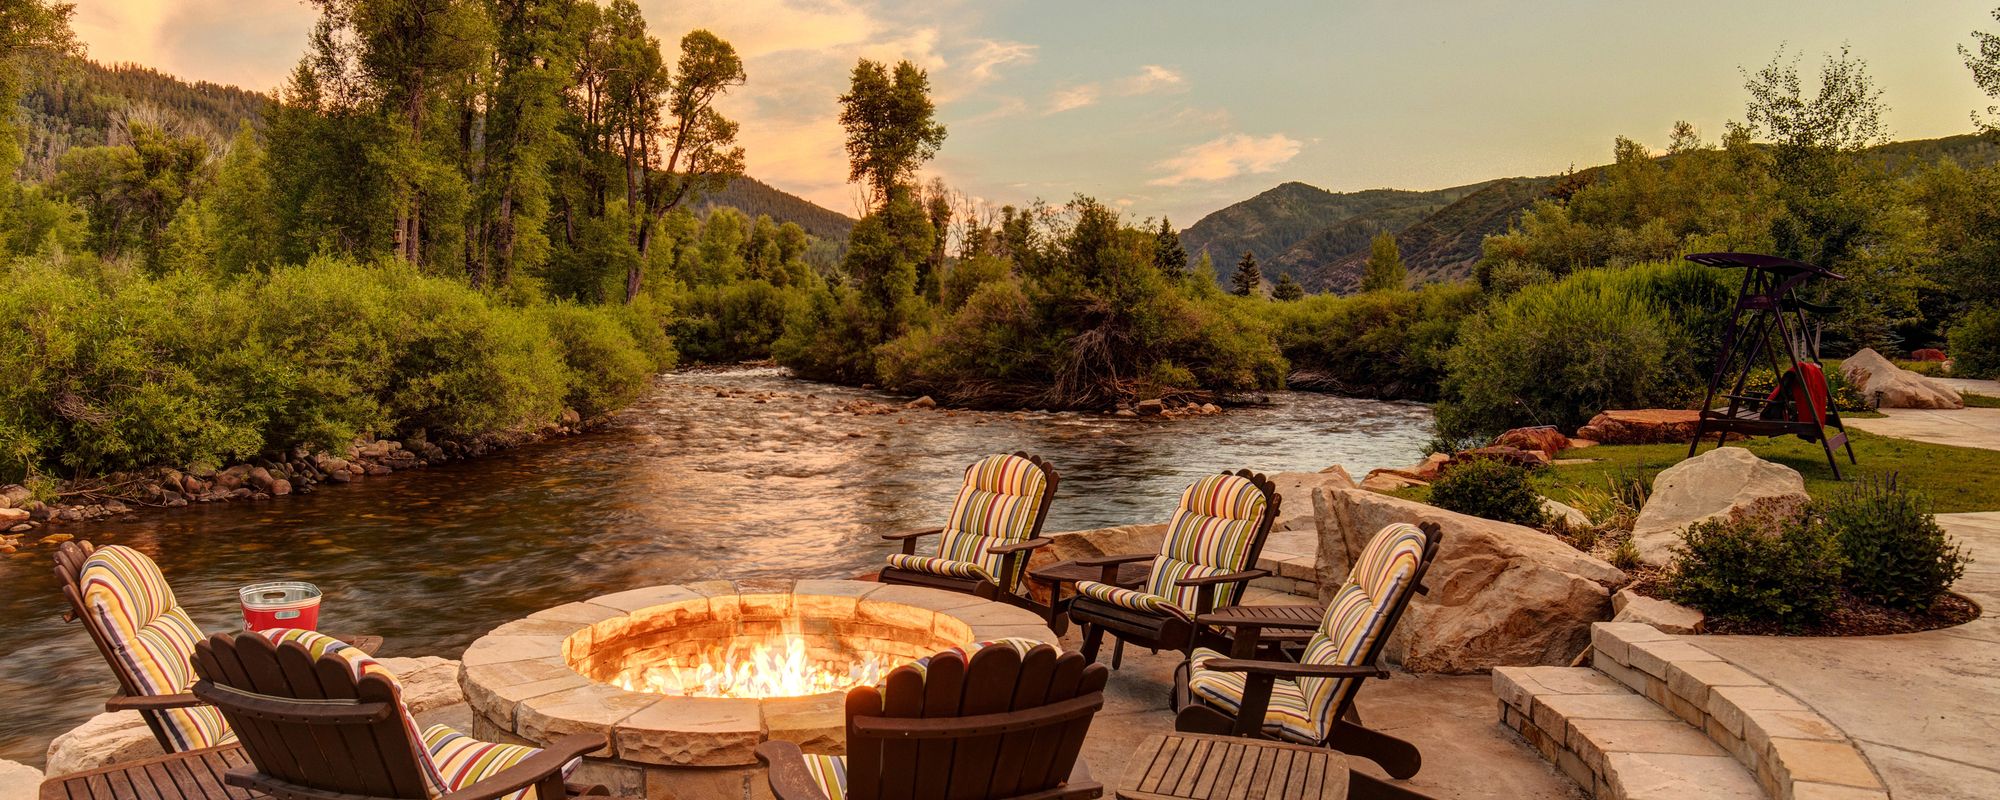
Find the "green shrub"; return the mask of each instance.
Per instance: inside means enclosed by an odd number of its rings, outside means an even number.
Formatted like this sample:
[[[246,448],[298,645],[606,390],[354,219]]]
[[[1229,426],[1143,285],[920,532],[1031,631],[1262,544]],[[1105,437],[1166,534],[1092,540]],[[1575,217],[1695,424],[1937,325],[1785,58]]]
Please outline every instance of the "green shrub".
[[[565,302],[535,308],[534,314],[555,338],[562,355],[562,362],[568,373],[564,403],[586,419],[593,419],[625,406],[637,399],[650,384],[653,373],[653,358],[641,350],[630,331],[611,314],[591,308]]]
[[[1456,340],[1461,323],[1479,306],[1480,292],[1474,284],[1433,284],[1416,290],[1375,292],[1347,297],[1328,294],[1312,295],[1295,302],[1259,304],[1272,325],[1278,346],[1292,368],[1295,388],[1330,391],[1346,395],[1390,399],[1435,400],[1445,369],[1445,354]]]
[[[389,338],[393,377],[384,402],[399,431],[425,430],[432,438],[526,431],[557,418],[568,386],[561,352],[547,327],[521,310],[492,307],[480,293],[457,280],[423,277],[397,267],[384,269],[396,298],[390,315],[395,327]]]
[[[1936,522],[1923,495],[1901,490],[1892,476],[1886,480],[1857,482],[1832,498],[1816,503],[1816,513],[1837,539],[1844,562],[1843,579],[1848,589],[1858,596],[1895,608],[1916,611],[1928,609],[1963,572],[1968,559],[1961,548],[1950,540]]]
[[[1667,585],[1671,598],[1717,618],[1745,622],[1775,622],[1791,627],[1822,620],[1838,601],[1842,567],[1838,544],[1828,528],[1808,520],[1786,521],[1774,530],[1769,524],[1753,520],[1734,521],[1712,520],[1697,523],[1682,532],[1683,543],[1670,568]]]
[[[1431,487],[1430,503],[1444,509],[1473,516],[1534,527],[1541,525],[1547,520],[1540,497],[1532,486],[1530,469],[1494,459],[1478,458],[1449,466]]]
[[[1952,326],[1949,336],[1949,354],[1952,359],[1952,371],[1955,376],[1978,378],[2000,378],[2000,306],[1987,305],[1975,308],[1964,315]]]
[[[674,301],[677,313],[672,322],[672,338],[677,343],[681,357],[691,362],[706,363],[727,363],[770,358],[773,344],[784,332],[785,318],[798,291],[781,289],[759,278],[718,285],[695,286],[676,295]]]

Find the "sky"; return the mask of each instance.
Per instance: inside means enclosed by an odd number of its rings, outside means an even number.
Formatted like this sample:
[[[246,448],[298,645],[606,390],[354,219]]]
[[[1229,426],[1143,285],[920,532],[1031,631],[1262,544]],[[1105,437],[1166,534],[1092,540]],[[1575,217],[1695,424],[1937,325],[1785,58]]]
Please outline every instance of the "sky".
[[[740,123],[748,174],[835,210],[857,214],[861,193],[849,183],[836,100],[856,59],[911,60],[928,70],[948,140],[925,172],[986,203],[1061,202],[1081,193],[1115,205],[1137,220],[1166,214],[1180,225],[1288,180],[1340,191],[1385,187],[1429,190],[1503,176],[1545,175],[1606,162],[1616,135],[1663,147],[1674,121],[1689,120],[1711,140],[1743,112],[1742,70],[1762,67],[1783,47],[1800,56],[1803,74],[1844,45],[1868,63],[1889,108],[1885,121],[1897,140],[1971,133],[1970,113],[1994,103],[1976,89],[1956,51],[1974,29],[2000,31],[1991,14],[1997,0],[1681,0],[1672,4],[1617,0],[1324,0],[1318,2],[1126,0],[638,0],[654,34],[671,48],[689,29],[706,28],[735,44],[750,78],[719,106]],[[316,11],[300,0],[77,0],[75,29],[99,62],[138,62],[190,79],[274,90],[303,52]]]

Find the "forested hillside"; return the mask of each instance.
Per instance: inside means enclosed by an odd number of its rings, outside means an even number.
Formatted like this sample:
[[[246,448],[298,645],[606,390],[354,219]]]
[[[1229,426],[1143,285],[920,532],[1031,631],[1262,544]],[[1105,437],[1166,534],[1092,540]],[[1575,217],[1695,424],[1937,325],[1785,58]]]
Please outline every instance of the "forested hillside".
[[[822,207],[746,175],[732,180],[727,186],[707,198],[703,207],[724,206],[736,208],[752,218],[762,215],[769,216],[775,221],[796,223],[812,236],[831,241],[846,240],[856,221],[841,213]]]
[[[1401,256],[1414,284],[1445,282],[1467,278],[1481,256],[1484,237],[1506,232],[1521,211],[1536,201],[1547,197],[1554,180],[1547,178],[1513,178],[1496,181],[1409,226],[1395,232]],[[1346,293],[1358,289],[1369,252],[1365,242],[1331,263],[1323,263],[1310,281],[1302,277],[1300,282]]]
[[[1270,264],[1268,279],[1287,273],[1311,289],[1326,288],[1307,281],[1320,265],[1346,254],[1349,246],[1357,243],[1365,250],[1369,238],[1383,230],[1398,230],[1484,186],[1485,182],[1431,191],[1376,189],[1343,193],[1331,192],[1299,182],[1289,182],[1208,215],[1181,232],[1182,242],[1192,256],[1206,251],[1217,264],[1233,264],[1246,252],[1254,254],[1259,262]]]

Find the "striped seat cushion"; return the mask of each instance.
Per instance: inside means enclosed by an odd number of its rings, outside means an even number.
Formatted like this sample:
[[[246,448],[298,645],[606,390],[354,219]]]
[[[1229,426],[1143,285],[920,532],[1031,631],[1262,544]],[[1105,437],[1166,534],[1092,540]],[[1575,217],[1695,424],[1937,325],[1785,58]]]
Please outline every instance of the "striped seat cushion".
[[[1156,613],[1171,610],[1185,616],[1187,612],[1165,597],[1140,590],[1128,589],[1098,582],[1085,580],[1076,583],[1077,593],[1112,605],[1139,611]]]
[[[185,692],[195,682],[191,661],[195,643],[205,635],[180,606],[155,562],[141,552],[125,546],[110,545],[96,549],[80,569],[79,584],[84,602],[96,625],[108,637],[108,648],[146,696],[170,695]],[[236,741],[217,708],[204,705],[152,712],[178,752],[221,745]]]
[[[1387,616],[1414,588],[1413,577],[1428,541],[1421,529],[1405,523],[1394,523],[1377,532],[1352,566],[1347,580],[1335,594],[1318,631],[1307,644],[1300,662],[1327,665],[1363,665],[1370,649],[1387,632]],[[1317,715],[1330,718],[1341,699],[1359,686],[1356,678],[1301,678],[1298,682],[1305,693],[1309,707]]]
[[[1264,719],[1264,729],[1269,733],[1291,741],[1307,744],[1317,744],[1325,734],[1322,719],[1309,705],[1308,699],[1298,682],[1279,676],[1274,682],[1272,693]],[[1210,704],[1233,714],[1241,708],[1247,679],[1244,673],[1211,671],[1204,668],[1205,662],[1228,656],[1211,648],[1196,648],[1190,660],[1189,691]]]
[[[806,770],[810,776],[826,795],[829,800],[845,800],[848,781],[846,757],[842,756],[828,755],[806,754],[804,758]]]
[[[1245,570],[1250,567],[1250,549],[1269,500],[1262,489],[1248,479],[1235,475],[1221,474],[1205,477],[1186,488],[1169,524],[1164,551],[1155,560],[1143,593],[1167,599],[1177,609],[1194,610],[1199,588],[1178,583],[1189,577],[1207,577]],[[1213,608],[1233,605],[1239,586],[1227,583],[1214,588]]]
[[[1011,583],[1018,575],[1001,575],[1006,558],[989,552],[991,547],[1029,539],[1035,532],[1036,519],[1047,485],[1047,478],[1040,466],[1022,456],[993,454],[969,466],[939,540],[939,550],[935,558],[919,559],[899,554],[890,557],[890,566],[953,577],[974,578],[1000,583]]]
[[[394,675],[368,654],[332,637],[312,631],[293,629],[276,629],[258,633],[275,644],[294,642],[305,648],[314,661],[331,654],[345,661],[357,681],[368,675],[379,675],[397,686],[399,714],[415,748],[413,753],[424,777],[428,796],[435,798],[466,788],[483,779],[494,775],[540,752],[540,748],[482,742],[441,724],[419,729],[414,718],[400,699],[401,688]],[[502,800],[534,800],[537,792],[531,787],[503,796]],[[565,764],[562,771],[566,778],[581,762],[580,757]]]

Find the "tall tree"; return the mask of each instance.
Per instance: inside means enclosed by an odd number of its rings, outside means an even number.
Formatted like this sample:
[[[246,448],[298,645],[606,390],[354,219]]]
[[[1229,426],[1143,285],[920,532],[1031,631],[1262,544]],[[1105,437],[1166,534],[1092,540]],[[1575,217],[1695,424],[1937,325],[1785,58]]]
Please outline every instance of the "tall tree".
[[[280,220],[275,208],[268,156],[254,129],[245,121],[218,166],[216,177],[207,199],[217,229],[214,237],[215,269],[222,274],[237,274],[256,269],[268,269],[279,260],[282,246]]]
[[[1252,296],[1261,293],[1262,275],[1254,253],[1247,250],[1231,276],[1231,292],[1239,296]]]
[[[1972,31],[1977,53],[1962,44],[1958,46],[1958,51],[1966,66],[1972,73],[1973,81],[1988,98],[2000,100],[2000,34],[1981,31]],[[1984,112],[1972,111],[1971,117],[1975,125],[1983,132],[1992,133],[2000,130],[2000,105],[1989,105]],[[2000,20],[2000,8],[1990,12],[1995,20]]]
[[[1163,216],[1154,235],[1154,265],[1163,274],[1171,278],[1178,279],[1186,275],[1188,267],[1188,255],[1169,219]]]
[[[563,116],[562,94],[574,77],[580,34],[574,0],[486,0],[497,35],[489,69],[492,76],[477,144],[469,143],[467,169],[473,188],[472,216],[467,225],[466,269],[474,285],[505,285],[517,271],[538,271],[549,255],[548,221],[553,188],[549,169],[570,142],[561,127]]]
[[[1366,263],[1361,285],[1361,291],[1401,290],[1407,287],[1407,270],[1402,260],[1394,234],[1384,231],[1372,239],[1370,255]]]
[[[648,128],[636,141],[640,157],[627,160],[628,170],[635,164],[639,174],[628,177],[628,194],[636,186],[637,196],[628,195],[630,205],[638,211],[639,226],[635,233],[640,260],[629,266],[624,296],[629,303],[641,290],[644,260],[651,256],[653,231],[659,221],[691,200],[720,189],[743,172],[744,150],[735,143],[739,125],[714,109],[714,102],[747,80],[743,65],[733,46],[706,30],[695,30],[683,37],[674,80],[668,83],[657,136]]]
[[[929,95],[928,73],[909,61],[900,61],[892,71],[882,63],[861,58],[852,71],[850,91],[841,96],[840,121],[847,131],[846,147],[850,160],[850,180],[868,185],[873,203],[887,205],[894,188],[912,181],[919,166],[934,156],[946,137],[946,128],[934,120],[935,106]]]
[[[1288,273],[1281,273],[1279,279],[1275,284],[1272,293],[1274,299],[1282,301],[1289,301],[1302,299],[1305,294],[1303,287]]]

